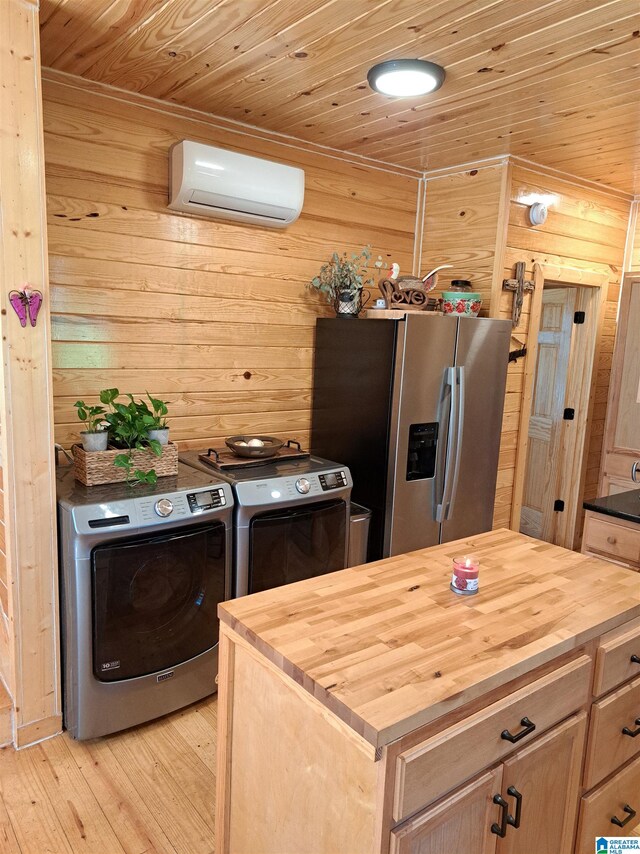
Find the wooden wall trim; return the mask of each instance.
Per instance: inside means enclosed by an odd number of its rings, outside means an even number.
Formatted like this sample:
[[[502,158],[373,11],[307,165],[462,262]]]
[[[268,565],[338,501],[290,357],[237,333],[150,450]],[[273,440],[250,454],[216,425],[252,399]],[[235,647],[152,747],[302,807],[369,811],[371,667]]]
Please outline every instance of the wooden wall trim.
[[[15,728],[53,718],[60,722],[58,626],[58,598],[55,485],[54,480],[52,382],[44,176],[44,157],[38,16],[37,7],[17,0],[4,0],[0,6],[0,30],[12,50],[3,49],[0,60],[0,111],[4,125],[3,145],[0,151],[0,197],[2,201],[2,311],[0,318],[4,367],[2,405],[4,489],[6,500],[7,566],[11,604],[14,665]],[[26,283],[43,292],[44,300],[36,325],[22,327],[7,298],[10,290],[23,288]]]
[[[513,530],[519,530],[525,481],[529,440],[528,429],[537,362],[537,352],[538,346],[537,331],[531,334],[531,330],[539,330],[542,307],[542,299],[544,284],[544,273],[541,264],[534,263],[533,268],[534,289],[530,304],[530,312],[528,342],[528,350],[525,366],[524,382],[519,417],[518,438],[515,467],[510,526]]]
[[[494,259],[491,295],[489,313],[491,317],[498,317],[500,302],[503,288],[504,274],[504,260],[507,248],[508,236],[511,190],[513,175],[512,163],[508,159],[502,172]]]
[[[623,272],[629,272],[634,270],[634,255],[636,251],[639,238],[637,234],[638,221],[638,212],[640,205],[640,200],[637,196],[632,203],[630,208],[629,221],[625,246],[623,266]]]
[[[416,207],[416,221],[414,239],[413,270],[412,271],[413,275],[418,276],[425,274],[430,271],[421,271],[422,257],[422,251],[424,235],[424,229],[426,206],[427,181],[423,176],[418,184]]]
[[[384,172],[420,179],[423,175],[420,171],[372,158],[347,152],[324,145],[308,142],[293,136],[273,131],[267,131],[250,124],[228,119],[184,106],[135,93],[50,68],[42,68],[42,77],[44,81],[57,83],[117,101],[139,106],[145,109],[199,122],[217,129],[309,152],[315,155],[358,165]]]

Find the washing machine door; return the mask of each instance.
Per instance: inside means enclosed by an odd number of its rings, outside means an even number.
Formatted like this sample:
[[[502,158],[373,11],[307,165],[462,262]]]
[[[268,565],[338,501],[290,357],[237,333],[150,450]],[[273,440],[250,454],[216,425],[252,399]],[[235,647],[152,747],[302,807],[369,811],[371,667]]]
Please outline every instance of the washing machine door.
[[[93,671],[97,680],[109,682],[142,676],[173,667],[198,655],[215,646],[218,641],[217,605],[226,598],[225,569],[225,524],[216,522],[205,526],[176,529],[162,536],[147,536],[93,548],[91,557],[93,629]]]
[[[255,593],[345,568],[347,503],[342,499],[311,504],[298,507],[255,514],[250,523],[249,540],[248,593]]]

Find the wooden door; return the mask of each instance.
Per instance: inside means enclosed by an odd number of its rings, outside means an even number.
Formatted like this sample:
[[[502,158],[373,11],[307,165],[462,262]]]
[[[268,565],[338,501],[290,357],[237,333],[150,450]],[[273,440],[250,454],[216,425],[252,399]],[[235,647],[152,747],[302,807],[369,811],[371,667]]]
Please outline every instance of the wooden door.
[[[492,825],[500,820],[500,809],[492,800],[500,792],[502,771],[500,767],[492,771],[487,772],[391,833],[391,843],[390,854],[463,854],[495,854],[498,836],[490,830]]]
[[[604,454],[601,487],[602,494],[618,491],[617,487],[622,484],[629,490],[640,487],[640,278],[636,275],[625,276],[622,291],[610,386],[604,444]],[[632,481],[632,468],[637,461],[637,482]],[[610,490],[610,484],[616,488]]]
[[[518,798],[522,804],[519,827],[508,826],[506,836],[498,841],[497,854],[566,854],[572,850],[580,791],[580,776],[586,729],[586,714],[583,712],[558,726],[504,763],[503,770],[502,795],[510,805],[510,814],[515,818]]]
[[[520,529],[522,533],[549,541],[553,540],[554,515],[553,506],[555,500],[559,470],[558,459],[567,380],[567,370],[570,356],[575,298],[575,290],[571,288],[545,288],[543,292],[540,331],[538,337],[537,363],[528,436],[527,462]]]

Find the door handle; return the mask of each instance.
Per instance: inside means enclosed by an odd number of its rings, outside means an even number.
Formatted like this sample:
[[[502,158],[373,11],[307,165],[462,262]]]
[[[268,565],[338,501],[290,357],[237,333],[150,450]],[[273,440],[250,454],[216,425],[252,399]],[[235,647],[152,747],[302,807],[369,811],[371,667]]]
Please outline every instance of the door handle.
[[[526,716],[521,719],[521,725],[523,728],[520,732],[514,735],[506,729],[501,732],[501,738],[512,743],[516,743],[536,729],[536,725],[532,722]]]
[[[631,476],[632,480],[636,483],[638,483],[638,477],[637,479],[638,470],[640,467],[640,460],[638,460],[633,463],[631,471]]]
[[[437,505],[436,514],[436,521],[442,523],[447,517],[447,510],[451,495],[452,481],[454,471],[453,466],[455,436],[458,420],[458,410],[456,367],[448,367],[446,370],[446,385],[450,386],[450,403],[448,437],[448,442],[445,465],[446,467],[441,502]]]
[[[516,802],[515,818],[509,815],[507,818],[507,823],[511,825],[516,829],[520,827],[523,795],[517,790],[515,786],[508,786],[507,792],[510,796],[515,798]]]
[[[446,520],[452,517],[457,492],[460,468],[464,422],[465,406],[465,368],[462,366],[456,369],[457,377],[457,383],[456,387],[458,402],[458,413],[454,457],[454,467],[450,497],[446,511]]]
[[[508,805],[507,801],[499,794],[495,794],[493,798],[494,803],[500,806],[501,810],[501,817],[500,824],[494,822],[491,827],[491,832],[502,838],[506,837],[507,827],[509,822]]]
[[[610,821],[615,825],[619,827],[623,827],[634,818],[637,814],[635,810],[629,805],[625,803],[623,810],[627,815],[626,819],[621,820],[616,816],[612,817]]]
[[[625,735],[634,738],[640,734],[640,717],[635,719],[634,723],[637,728],[635,730],[631,730],[631,727],[624,726],[621,732]]]

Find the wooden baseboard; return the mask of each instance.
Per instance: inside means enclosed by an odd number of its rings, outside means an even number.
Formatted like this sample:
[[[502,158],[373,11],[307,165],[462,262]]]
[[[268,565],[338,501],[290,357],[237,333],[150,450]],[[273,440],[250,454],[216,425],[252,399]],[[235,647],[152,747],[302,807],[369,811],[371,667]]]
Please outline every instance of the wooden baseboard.
[[[31,722],[17,728],[16,735],[15,746],[18,750],[42,740],[53,736],[62,732],[62,716],[58,714],[38,721]]]

